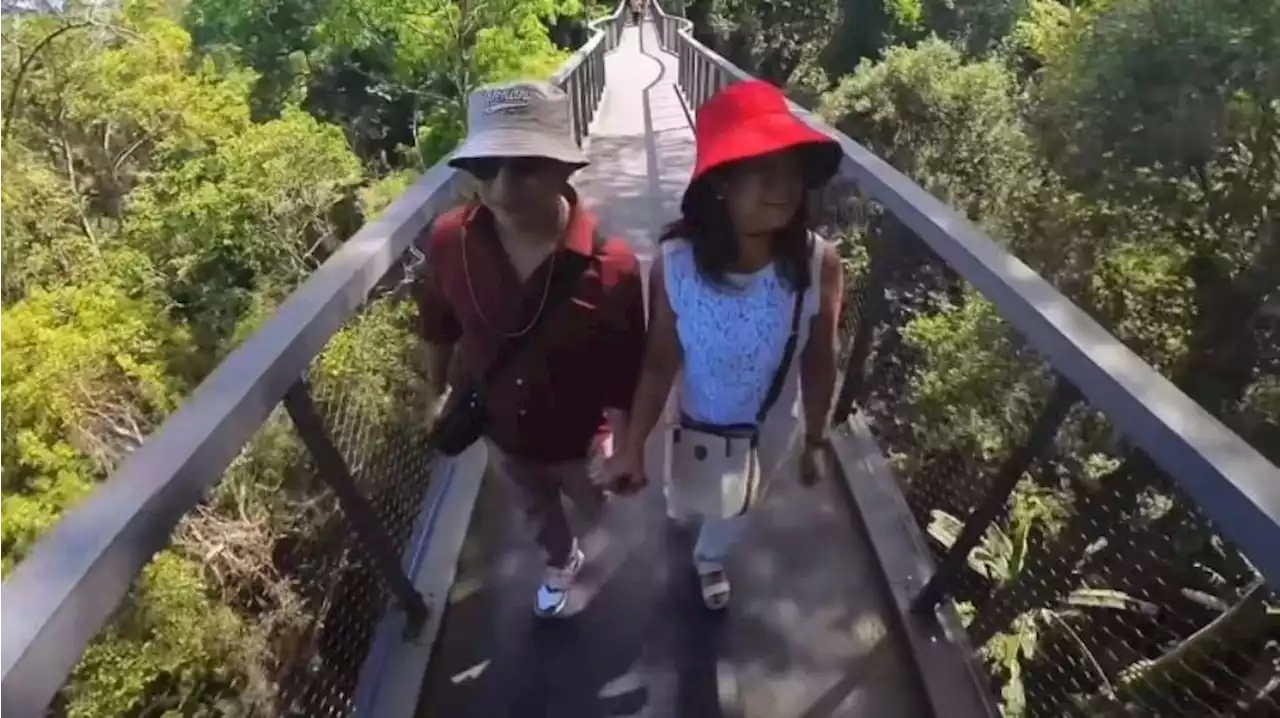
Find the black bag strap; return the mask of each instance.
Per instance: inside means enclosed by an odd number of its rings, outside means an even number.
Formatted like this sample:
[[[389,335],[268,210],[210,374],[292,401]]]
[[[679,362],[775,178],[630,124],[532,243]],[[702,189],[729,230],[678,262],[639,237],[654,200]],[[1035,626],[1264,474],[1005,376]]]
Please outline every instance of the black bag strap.
[[[532,344],[532,340],[547,323],[546,318],[556,307],[570,299],[579,281],[594,260],[602,253],[607,238],[597,230],[592,239],[592,253],[590,257],[576,253],[560,258],[558,262],[549,269],[553,272],[544,307],[531,328],[522,335],[506,342],[493,361],[482,376],[482,384],[487,386],[519,353],[524,348]]]
[[[755,422],[758,427],[765,419],[772,408],[779,398],[798,344],[800,322],[802,314],[804,297],[807,290],[801,289],[796,291],[789,333],[780,364],[774,374],[763,402],[755,418]],[[811,286],[818,278],[810,278]]]

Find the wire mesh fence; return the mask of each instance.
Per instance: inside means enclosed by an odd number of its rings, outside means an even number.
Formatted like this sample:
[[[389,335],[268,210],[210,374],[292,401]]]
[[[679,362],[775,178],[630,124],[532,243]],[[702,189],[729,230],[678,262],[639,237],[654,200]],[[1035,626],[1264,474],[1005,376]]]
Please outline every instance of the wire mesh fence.
[[[170,546],[153,560],[51,706],[48,715],[345,716],[353,709],[357,683],[376,626],[393,602],[384,571],[380,571],[329,481],[325,479],[284,407],[277,408],[241,452],[208,497],[183,520]],[[423,411],[427,400],[409,302],[404,293],[381,289],[329,342],[308,373],[325,438],[331,439],[396,563],[406,552],[426,493],[434,458],[424,439]]]
[[[1169,476],[1082,396],[1002,318],[996,307],[947,266],[927,245],[853,186],[836,182],[817,203],[826,236],[839,240],[849,276],[844,354],[851,365],[841,399],[866,416],[901,485],[915,519],[942,564],[970,520],[981,531],[946,587],[987,667],[993,688],[1009,716],[1280,716],[1280,597]],[[982,518],[989,506],[995,520]]]
[[[412,309],[405,296],[387,292],[372,301],[336,335],[314,363],[310,374],[312,395],[324,434],[331,440],[358,495],[371,511],[365,518],[337,498],[330,483],[320,479],[322,458],[306,453],[306,474],[327,505],[339,508],[305,537],[316,540],[309,546],[298,545],[287,559],[309,558],[296,580],[309,608],[308,644],[311,653],[287,668],[279,684],[278,715],[305,716],[346,715],[352,709],[359,673],[379,619],[398,599],[389,586],[386,565],[378,565],[376,550],[392,557],[397,567],[405,554],[425,496],[435,456],[426,442],[425,409],[429,400],[412,325]],[[371,542],[352,527],[356,520],[381,540]]]
[[[146,565],[126,596],[91,597],[116,606],[105,628],[89,641],[95,626],[59,636],[47,631],[23,646],[23,660],[32,666],[50,641],[59,641],[63,655],[88,644],[72,674],[49,701],[61,675],[50,675],[23,700],[45,706],[49,715],[339,716],[351,713],[376,627],[389,608],[405,611],[410,628],[427,612],[400,565],[413,538],[435,459],[426,439],[429,398],[410,294],[425,257],[411,248],[320,352],[280,406],[269,414],[204,500],[183,496],[185,516],[173,533],[163,517],[146,516],[133,523],[163,525],[168,547],[137,562]],[[552,79],[569,93],[576,137],[586,133],[605,89],[604,56],[620,37],[621,4],[612,16],[591,23],[592,38]],[[426,212],[435,213],[475,196],[473,184],[454,172],[442,181],[424,180],[430,196],[409,192],[423,205],[393,207],[385,225],[371,231],[395,234]],[[87,581],[71,586],[73,596],[58,596],[59,606],[89,600]],[[123,554],[140,543],[136,537],[115,537]],[[272,356],[272,367],[291,366],[297,356]],[[215,401],[199,408],[216,414],[227,409]]]

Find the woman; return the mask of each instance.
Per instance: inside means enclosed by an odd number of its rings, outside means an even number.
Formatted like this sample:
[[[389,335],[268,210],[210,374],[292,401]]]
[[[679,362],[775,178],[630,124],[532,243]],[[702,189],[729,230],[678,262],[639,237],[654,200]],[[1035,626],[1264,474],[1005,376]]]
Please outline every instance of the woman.
[[[824,185],[836,170],[843,154],[838,144],[792,115],[780,90],[761,81],[734,84],[707,101],[697,114],[697,165],[682,201],[682,217],[667,230],[650,275],[650,324],[643,369],[633,403],[630,428],[606,470],[614,482],[644,476],[643,457],[645,439],[661,417],[677,373],[684,369],[677,396],[681,413],[680,430],[752,426],[750,448],[761,482],[779,466],[803,425],[800,473],[811,484],[828,443],[828,419],[836,375],[836,333],[843,289],[841,263],[834,247],[808,231],[805,191]],[[723,561],[743,529],[743,515],[705,511],[693,555],[707,607],[725,608],[731,592]],[[669,515],[680,521],[690,519],[689,497],[701,491],[722,495],[719,487],[694,487],[695,482],[720,481],[720,474],[696,476],[698,464],[671,460],[674,465],[666,487]],[[768,408],[767,396],[775,380],[781,382],[781,397]],[[680,431],[672,429],[667,438],[668,453],[681,441]],[[744,513],[753,492],[749,487],[740,491]],[[788,360],[788,339],[799,350],[795,361]],[[705,449],[691,461],[707,458]]]

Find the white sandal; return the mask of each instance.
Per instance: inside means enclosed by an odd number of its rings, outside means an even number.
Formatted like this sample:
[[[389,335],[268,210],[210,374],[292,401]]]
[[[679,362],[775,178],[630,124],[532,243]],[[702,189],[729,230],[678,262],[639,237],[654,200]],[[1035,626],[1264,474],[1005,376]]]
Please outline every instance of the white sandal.
[[[723,568],[716,568],[699,573],[702,599],[707,608],[711,610],[723,610],[728,604],[731,593],[731,587],[726,574]]]

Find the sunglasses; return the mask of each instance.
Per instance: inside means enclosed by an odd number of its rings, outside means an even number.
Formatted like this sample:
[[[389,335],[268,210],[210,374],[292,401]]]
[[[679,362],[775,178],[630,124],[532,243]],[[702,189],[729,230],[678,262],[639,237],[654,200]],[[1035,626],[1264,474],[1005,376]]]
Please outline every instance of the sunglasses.
[[[474,158],[458,163],[458,167],[478,180],[486,182],[494,180],[505,167],[510,175],[516,177],[527,177],[538,173],[557,163],[549,159],[538,157],[494,157],[492,158]]]

